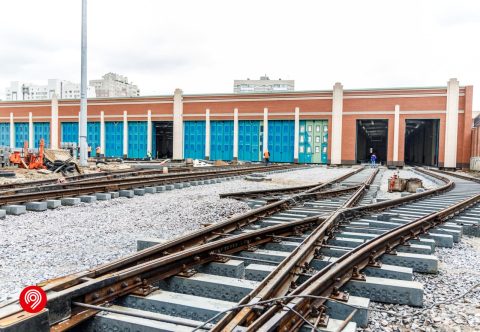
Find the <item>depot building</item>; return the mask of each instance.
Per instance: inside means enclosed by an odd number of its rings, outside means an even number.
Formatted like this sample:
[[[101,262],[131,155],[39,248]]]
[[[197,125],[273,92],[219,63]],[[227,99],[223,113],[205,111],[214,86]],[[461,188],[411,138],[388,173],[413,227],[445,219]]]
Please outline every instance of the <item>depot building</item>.
[[[190,159],[262,161],[263,151],[269,149],[271,161],[328,164],[355,164],[367,161],[372,153],[377,154],[377,161],[389,165],[401,166],[408,164],[469,168],[472,122],[472,86],[460,86],[456,79],[450,79],[446,86],[432,87],[365,89],[347,90],[338,82],[330,90],[256,94],[217,94],[189,95],[176,88],[174,95],[125,98],[88,99],[88,132],[87,141],[94,156],[96,148],[106,157],[143,158],[150,152],[155,158]],[[21,149],[27,140],[30,147],[37,147],[42,137],[48,148],[59,148],[64,143],[78,143],[80,100],[57,100],[54,96],[53,100],[35,101],[0,102],[0,145]]]

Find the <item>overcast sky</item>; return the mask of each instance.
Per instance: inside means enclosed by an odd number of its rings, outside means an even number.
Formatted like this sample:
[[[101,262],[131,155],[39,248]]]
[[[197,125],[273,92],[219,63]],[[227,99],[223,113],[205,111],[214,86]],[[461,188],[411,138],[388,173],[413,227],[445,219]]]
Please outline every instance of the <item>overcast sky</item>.
[[[141,88],[141,94],[171,94],[178,87],[189,93],[233,92],[233,79],[257,78],[265,73],[271,78],[294,79],[297,90],[315,90],[330,89],[337,80],[347,88],[358,88],[412,86],[443,86],[451,76],[458,78],[461,85],[475,85],[474,110],[480,110],[480,1],[357,1],[297,1],[265,0],[220,1],[98,0],[88,0],[88,79],[95,79],[110,71],[125,75]],[[80,54],[81,0],[17,0],[0,2],[0,90],[2,96],[10,81],[16,80],[44,84],[48,78],[60,78],[76,82],[80,82]]]

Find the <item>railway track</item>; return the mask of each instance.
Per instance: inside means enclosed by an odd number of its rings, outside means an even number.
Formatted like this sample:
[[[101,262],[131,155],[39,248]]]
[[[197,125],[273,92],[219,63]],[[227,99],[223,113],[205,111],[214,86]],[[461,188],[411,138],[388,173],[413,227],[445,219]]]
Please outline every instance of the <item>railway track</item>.
[[[262,192],[268,198],[262,201],[258,193],[228,196],[247,200],[255,209],[246,214],[206,228],[167,243],[142,243],[150,248],[95,269],[44,283],[43,287],[49,294],[48,311],[29,316],[19,310],[18,304],[14,303],[0,309],[0,331],[17,331],[31,323],[39,331],[77,330],[82,331],[190,331],[196,328],[203,330],[290,330],[310,328],[327,331],[350,330],[365,323],[369,299],[421,306],[421,290],[411,282],[412,271],[435,272],[434,246],[448,245],[460,239],[462,225],[445,221],[452,215],[469,208],[479,201],[479,185],[466,180],[452,180],[430,173],[426,175],[444,183],[439,188],[391,201],[371,204],[369,194],[375,190],[375,170],[360,169],[330,182],[284,192]],[[381,293],[388,295],[380,300]]]
[[[163,170],[159,169],[130,169],[110,171],[106,171],[98,173],[90,173],[64,177],[64,183],[76,184],[123,178],[130,177],[154,175],[163,175]],[[59,179],[49,179],[9,183],[0,185],[0,194],[47,190],[53,188],[59,188]],[[263,165],[230,165],[228,166],[220,166],[204,168],[202,167],[197,168],[189,167],[172,167],[168,169],[170,175],[180,173],[195,173],[215,170],[220,171],[263,167]],[[272,167],[287,166],[284,164],[282,165],[272,165]]]
[[[171,241],[164,245],[158,245],[131,256],[127,257],[99,267],[93,271],[88,271],[56,280],[51,281],[44,285],[44,289],[49,290],[57,290],[69,287],[83,282],[83,278],[100,277],[128,267],[138,265],[139,261],[150,261],[182,250],[225,237],[227,234],[237,232],[253,223],[261,220],[265,221],[270,216],[276,213],[280,213],[291,206],[295,206],[301,199],[297,201],[288,199],[256,209],[241,216],[236,217],[222,223],[218,223],[211,226],[190,234],[177,240]],[[325,193],[312,191],[309,199],[319,198],[323,197],[334,196],[353,190],[352,188],[346,188],[338,186],[339,190],[334,190],[329,193]],[[326,183],[318,184],[314,185],[319,191],[323,188],[328,188],[337,183],[361,171],[361,169],[357,169],[352,171],[345,175]]]
[[[47,184],[38,186],[31,186],[23,187],[21,183],[19,188],[12,188],[4,191],[0,191],[0,206],[7,205],[23,204],[29,202],[55,199],[100,193],[106,193],[115,191],[175,184],[178,183],[198,184],[194,181],[203,181],[211,179],[223,178],[227,178],[259,172],[284,170],[297,168],[300,166],[290,165],[274,165],[270,166],[258,166],[238,167],[219,169],[200,170],[193,172],[183,173],[164,174],[160,171],[156,170],[137,171],[122,173],[119,175],[111,175],[101,176],[94,178],[84,178],[62,183]]]

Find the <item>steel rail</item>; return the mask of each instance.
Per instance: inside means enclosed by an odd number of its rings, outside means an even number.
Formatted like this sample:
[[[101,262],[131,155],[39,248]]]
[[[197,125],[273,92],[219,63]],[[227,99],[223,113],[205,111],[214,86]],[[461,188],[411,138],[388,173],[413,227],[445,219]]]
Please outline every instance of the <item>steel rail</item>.
[[[70,329],[73,324],[77,324],[95,313],[74,312],[72,317],[69,305],[71,300],[79,301],[92,304],[97,304],[103,301],[109,301],[120,296],[128,294],[144,286],[188,270],[193,267],[217,260],[216,253],[231,254],[265,243],[272,241],[275,237],[296,235],[303,230],[310,229],[325,219],[318,217],[309,217],[293,222],[272,226],[211,242],[175,253],[169,255],[96,278],[84,278],[84,283],[74,286],[70,289],[61,290],[53,294],[51,302],[52,308],[68,308],[62,317],[61,311],[56,313],[59,317],[54,315],[56,311],[51,311],[50,322],[59,323],[52,327],[52,331],[62,331]],[[403,204],[404,200],[400,198],[398,204],[391,203],[392,206]],[[415,197],[423,197],[429,193],[425,192]],[[379,210],[384,208],[382,204],[377,204]],[[432,189],[430,193],[436,190]]]
[[[95,313],[81,311],[77,308],[72,308],[71,301],[77,301],[92,304],[99,304],[142,289],[147,285],[154,282],[187,270],[197,265],[207,263],[217,259],[215,253],[231,254],[271,241],[277,237],[287,237],[297,234],[302,231],[313,227],[324,219],[316,216],[268,227],[222,239],[191,248],[186,248],[179,252],[169,254],[165,256],[95,278],[85,277],[81,279],[81,283],[75,283],[66,289],[51,289],[47,292],[48,296],[49,319],[52,326],[52,331],[63,331],[82,321],[90,317]],[[10,323],[26,319],[19,306],[16,304],[6,310],[7,315],[0,316],[0,327],[3,321]],[[423,193],[412,195],[411,200],[431,194],[436,192],[436,188]],[[391,207],[404,203],[403,198],[390,203]],[[385,207],[379,203],[376,208],[380,210]],[[363,211],[356,211],[355,215],[361,214]],[[365,210],[365,213],[376,210]],[[349,211],[353,214],[348,208],[345,213]]]
[[[158,258],[221,238],[223,234],[229,234],[259,220],[279,212],[287,209],[294,204],[306,199],[317,197],[333,196],[356,189],[353,187],[339,190],[334,190],[330,192],[325,192],[311,193],[303,199],[300,195],[297,199],[294,197],[289,197],[284,199],[258,208],[247,212],[243,214],[192,232],[176,239],[150,247],[139,252],[132,254],[102,265],[88,271],[77,273],[60,278],[49,280],[39,284],[47,290],[51,289],[56,290],[63,289],[79,283],[81,279],[86,277],[91,278],[97,277],[136,264],[140,261],[145,261]],[[359,172],[353,171],[323,184],[324,188]]]
[[[159,258],[174,252],[184,250],[188,247],[198,245],[211,240],[215,240],[226,232],[225,227],[229,226],[229,231],[233,231],[259,219],[272,214],[282,208],[282,202],[276,202],[276,203],[256,209],[244,215],[233,218],[222,223],[216,224],[183,237],[150,248],[107,264],[102,265],[95,269],[74,274],[68,276],[47,281],[38,285],[43,287],[45,291],[59,291],[67,289],[83,283],[87,280],[101,276],[108,273],[113,273],[117,270],[133,266],[138,263],[147,261],[154,258]],[[326,196],[333,196],[352,191],[358,187],[352,187],[332,190],[329,192],[317,192],[308,194],[304,199],[318,198]],[[348,173],[323,184],[322,187],[326,187],[331,183],[337,182],[347,178],[352,175],[357,173],[362,169],[358,169]],[[298,202],[302,199],[293,200],[288,198],[283,203],[286,209],[290,204]],[[219,236],[217,230],[223,231]],[[208,239],[205,238],[208,234]]]
[[[154,179],[158,178],[165,179],[174,179],[185,176],[216,174],[225,174],[229,172],[243,171],[250,172],[261,171],[265,169],[271,169],[275,170],[289,168],[294,168],[297,166],[290,165],[289,166],[282,165],[278,166],[273,166],[270,168],[266,168],[265,166],[255,167],[248,167],[238,168],[240,167],[221,169],[215,169],[201,170],[193,172],[178,172],[165,174],[159,170],[142,170],[129,172],[118,175],[117,174],[109,175],[103,175],[97,178],[91,178],[83,179],[61,183],[48,184],[43,186],[38,186],[8,190],[0,192],[0,195],[14,195],[23,193],[42,192],[52,190],[74,188],[85,186],[89,184],[95,185],[104,184],[119,184],[123,181],[143,179]]]
[[[418,219],[410,223],[398,227],[374,238],[350,251],[317,273],[292,292],[290,295],[328,295],[337,290],[361,270],[369,264],[375,263],[378,258],[385,253],[389,253],[397,246],[406,242],[442,222],[438,217],[452,214],[480,200],[480,194],[454,206]],[[248,326],[247,331],[272,331],[278,329],[291,331],[297,329],[299,324],[291,315],[281,311],[283,307],[272,306],[257,319]],[[324,301],[307,299],[294,298],[287,305],[305,315],[309,314],[312,309],[312,301],[317,306],[323,304]],[[453,187],[453,181],[422,170],[420,171],[443,180],[446,184],[436,190],[434,189],[427,191],[430,193],[448,190]],[[335,217],[335,223],[338,224],[343,220],[350,218],[359,212],[354,208],[343,211]],[[367,208],[383,209],[383,203],[371,205]],[[365,211],[363,207],[359,209]]]
[[[19,204],[31,201],[69,197],[95,193],[112,191],[157,185],[162,185],[175,183],[185,181],[223,177],[230,175],[249,174],[247,173],[258,171],[258,169],[253,170],[249,168],[245,169],[240,169],[220,171],[214,171],[184,174],[166,174],[151,176],[114,179],[100,181],[96,181],[104,184],[93,185],[89,183],[73,183],[59,184],[64,189],[51,190],[0,196],[0,205],[15,204]]]
[[[470,176],[463,174],[459,174],[456,172],[454,172],[442,170],[430,168],[427,169],[430,171],[431,171],[454,177],[460,178],[461,179],[478,183],[480,183],[480,178],[478,178]]]
[[[256,190],[239,192],[235,192],[220,194],[220,198],[228,198],[239,199],[254,198],[272,194],[272,195],[289,194],[298,193],[317,186],[322,184],[321,182],[316,184],[297,186],[284,188],[280,188],[260,190]]]
[[[130,176],[138,176],[152,174],[162,174],[162,170],[155,170],[131,169],[129,170],[122,170],[120,171],[92,173],[66,177],[62,178],[67,182],[58,182],[61,178],[48,179],[42,180],[23,182],[18,182],[0,185],[0,195],[9,194],[13,194],[25,192],[30,192],[38,190],[45,190],[49,188],[54,188],[64,184],[83,183],[97,181],[101,179],[106,179],[108,180],[116,178],[124,178]],[[169,169],[169,172],[176,174],[181,173],[188,173],[192,171],[184,168],[185,169]]]
[[[328,296],[335,287],[336,290],[350,280],[356,271],[360,271],[384,254],[392,251],[396,247],[405,243],[421,234],[425,234],[428,230],[441,224],[460,211],[480,202],[480,193],[463,201],[442,210],[417,219],[409,223],[397,227],[369,241],[362,244],[339,258],[335,263],[329,265],[310,278],[304,284],[308,286],[301,290],[292,292],[292,295],[311,295]],[[255,330],[262,331],[272,331],[278,329],[292,331],[298,328],[298,323],[292,321],[293,316],[285,312],[280,312],[276,317],[274,316],[260,328],[257,326]],[[286,305],[297,310],[306,315],[311,310],[312,306],[322,304],[325,300],[303,300],[294,299]],[[251,331],[250,327],[247,331]]]
[[[143,263],[109,274],[96,278],[85,278],[84,282],[64,290],[52,293],[49,297],[47,308],[65,308],[58,311],[50,310],[50,322],[52,326],[52,331],[64,331],[72,328],[72,323],[78,324],[81,320],[77,319],[74,315],[82,315],[83,311],[79,312],[71,311],[71,300],[91,304],[99,304],[110,301],[139,289],[146,285],[150,284],[188,270],[196,266],[219,260],[216,253],[229,255],[272,241],[274,235],[288,236],[310,228],[323,218],[315,217],[310,217],[298,221],[271,226],[204,244]]]
[[[334,221],[341,210],[353,206],[364,194],[378,173],[377,168],[358,188],[354,193],[340,208],[335,211],[322,223],[297,247],[279,264],[275,268],[264,280],[239,302],[240,305],[249,304],[252,306],[247,306],[238,312],[232,312],[224,316],[215,326],[211,331],[231,331],[246,321],[253,320],[256,315],[253,306],[256,303],[277,297],[284,296],[299,277],[299,273],[304,273],[308,268],[311,261],[314,257],[317,249],[325,242],[325,234],[330,224]]]

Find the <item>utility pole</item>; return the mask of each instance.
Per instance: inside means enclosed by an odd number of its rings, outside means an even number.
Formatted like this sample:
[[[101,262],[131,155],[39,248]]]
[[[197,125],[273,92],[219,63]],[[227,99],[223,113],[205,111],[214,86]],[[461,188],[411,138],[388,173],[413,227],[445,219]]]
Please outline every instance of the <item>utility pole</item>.
[[[80,103],[80,124],[79,122],[80,130],[79,140],[80,148],[80,166],[88,166],[87,153],[87,0],[82,0],[82,21],[81,44],[81,89],[80,94],[81,98]]]

